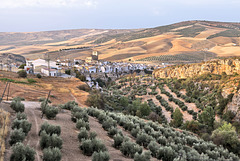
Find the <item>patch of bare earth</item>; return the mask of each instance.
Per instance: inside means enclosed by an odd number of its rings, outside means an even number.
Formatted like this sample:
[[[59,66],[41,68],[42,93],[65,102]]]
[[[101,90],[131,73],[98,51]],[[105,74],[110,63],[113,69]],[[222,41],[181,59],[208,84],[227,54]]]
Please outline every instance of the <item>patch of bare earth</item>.
[[[194,110],[192,111],[197,112],[201,109],[198,109],[196,105],[194,104],[196,103],[189,103],[185,102],[185,100],[181,98],[177,97],[177,95],[170,90],[168,86],[164,85],[164,89],[172,95],[175,99],[179,99],[180,101],[184,102],[184,103],[188,108],[188,110]]]
[[[162,108],[162,112],[163,114],[166,118],[169,123],[172,119],[171,118],[171,112],[170,112],[165,109],[166,108],[162,106],[158,100],[157,100],[155,95],[151,95],[147,94],[148,95],[141,96],[143,102],[145,102],[149,99],[152,99],[154,104],[157,106],[160,106]],[[147,88],[147,92],[151,92],[151,89],[149,88]],[[158,91],[159,94],[159,91],[157,90],[159,90],[157,87],[156,91]]]
[[[103,129],[101,125],[96,118],[90,117],[89,118],[90,131],[96,132],[97,134],[97,138],[101,139],[106,146],[110,155],[110,159],[114,161],[124,161],[133,160],[131,159],[126,157],[119,151],[121,150],[115,149],[112,145],[114,144],[114,140],[107,135],[107,132]]]
[[[164,94],[162,94],[160,89],[159,88],[155,89],[157,90],[159,95],[166,101],[167,101],[170,106],[173,107],[174,111],[176,108],[180,108],[179,109],[183,115],[184,122],[185,121],[190,121],[194,118],[191,117],[193,116],[191,115],[186,111],[182,111],[182,109],[177,105],[173,102],[168,101],[168,96]]]

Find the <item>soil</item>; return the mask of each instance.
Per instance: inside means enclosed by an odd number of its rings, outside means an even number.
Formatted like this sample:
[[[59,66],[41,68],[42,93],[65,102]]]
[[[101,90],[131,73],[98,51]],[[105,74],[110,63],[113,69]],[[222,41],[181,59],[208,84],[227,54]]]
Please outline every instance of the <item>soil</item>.
[[[191,115],[186,111],[182,111],[182,109],[177,105],[173,102],[169,102],[168,100],[168,96],[164,94],[162,94],[160,89],[158,88],[155,90],[159,92],[157,93],[161,96],[162,96],[163,99],[167,101],[170,106],[173,107],[174,111],[176,108],[180,108],[179,109],[183,115],[184,122],[185,121],[190,121],[194,118],[191,117],[193,116]]]
[[[28,101],[38,101],[39,98],[43,97],[47,97],[50,90],[51,90],[50,100],[51,100],[53,104],[62,104],[67,102],[70,101],[76,100],[79,104],[80,106],[85,107],[85,102],[87,98],[88,94],[88,92],[83,91],[79,89],[78,90],[78,86],[85,84],[85,83],[76,78],[70,78],[72,79],[67,78],[53,77],[43,77],[39,79],[34,76],[28,74],[28,78],[20,78],[19,79],[17,74],[12,72],[0,71],[0,78],[5,78],[12,79],[16,81],[21,81],[26,83],[27,84],[15,83],[10,83],[10,87],[8,99],[10,100],[15,97],[20,96],[18,97],[23,97]],[[0,81],[0,85],[2,88],[0,89],[0,93],[2,94],[6,85],[6,82]],[[34,80],[38,82],[35,83],[27,83],[29,78]],[[5,101],[7,98],[6,96],[8,92],[7,88],[4,99]]]
[[[164,89],[172,95],[175,99],[179,99],[180,101],[184,102],[184,103],[188,108],[190,110],[194,110],[192,111],[199,113],[197,112],[201,109],[198,109],[196,105],[194,104],[196,103],[189,103],[185,102],[185,100],[181,98],[177,97],[177,95],[170,90],[168,86],[164,85]]]
[[[38,135],[41,125],[46,121],[51,124],[55,125],[59,125],[61,128],[61,137],[63,141],[63,146],[61,150],[62,154],[62,161],[91,161],[91,157],[86,156],[82,154],[82,153],[79,149],[79,144],[77,136],[78,136],[78,131],[75,126],[75,124],[71,120],[71,112],[67,110],[62,110],[57,116],[54,120],[47,120],[44,116],[41,120],[40,102],[36,102],[22,101],[25,106],[25,112],[28,117],[28,121],[32,123],[32,128],[25,140],[23,144],[27,144],[35,149],[36,153],[35,158],[36,161],[42,161],[42,151],[39,144],[40,137]],[[119,161],[132,160],[132,159],[124,157],[120,151],[112,147],[113,139],[107,136],[107,132],[103,129],[99,123],[95,118],[89,117],[90,127],[91,131],[95,131],[97,134],[97,138],[101,139],[106,146],[109,152],[111,160],[115,161]],[[9,160],[11,152],[9,144],[7,145],[5,161]],[[5,107],[7,111],[13,112],[10,107]],[[14,119],[14,116],[11,118]]]

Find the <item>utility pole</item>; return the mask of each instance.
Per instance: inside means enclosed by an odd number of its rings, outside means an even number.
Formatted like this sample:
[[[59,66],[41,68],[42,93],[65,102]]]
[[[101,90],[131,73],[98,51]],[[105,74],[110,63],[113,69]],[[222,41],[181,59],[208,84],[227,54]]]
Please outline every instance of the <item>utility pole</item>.
[[[48,59],[47,57],[48,65],[49,76],[51,76],[50,71],[50,63],[49,52],[48,55]]]
[[[0,60],[1,64],[1,70],[3,70],[3,64],[1,63],[3,63],[2,59]]]
[[[45,109],[47,105],[51,91],[51,89],[48,94],[48,96],[45,103],[44,108]],[[44,112],[43,114],[43,110],[42,108],[42,113],[41,120],[43,118]]]
[[[50,73],[50,60],[49,53],[46,53],[45,56],[45,61],[47,61],[48,66],[47,69],[48,67],[49,76],[51,76]]]
[[[5,92],[8,86],[9,82],[8,81],[3,92],[2,97],[0,100],[0,104],[2,102]]]
[[[7,95],[7,101],[8,101],[10,89],[10,83],[12,82],[9,82]]]

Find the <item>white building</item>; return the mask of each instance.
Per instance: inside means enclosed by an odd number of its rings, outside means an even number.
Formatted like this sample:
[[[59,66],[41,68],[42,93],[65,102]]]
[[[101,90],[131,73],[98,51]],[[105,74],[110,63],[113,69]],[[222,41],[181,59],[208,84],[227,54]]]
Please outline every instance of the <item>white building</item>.
[[[35,72],[37,73],[41,72],[41,69],[44,68],[48,67],[48,63],[49,64],[51,69],[58,69],[58,64],[57,66],[56,62],[52,61],[49,61],[49,62],[43,59],[37,59],[35,60],[27,60],[26,62],[26,66],[23,68],[27,71],[31,71],[35,73]]]
[[[58,71],[55,69],[50,69],[50,75],[49,72],[48,68],[42,68],[41,70],[41,74],[42,73],[47,76],[58,76]]]

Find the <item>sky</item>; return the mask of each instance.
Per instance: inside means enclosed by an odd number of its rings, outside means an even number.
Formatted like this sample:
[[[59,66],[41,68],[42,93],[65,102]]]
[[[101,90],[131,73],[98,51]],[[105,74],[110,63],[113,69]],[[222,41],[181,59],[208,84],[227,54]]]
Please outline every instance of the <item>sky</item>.
[[[188,20],[204,20],[230,22],[239,22],[240,15],[239,17],[240,0],[0,0],[0,32],[22,32],[45,31],[69,29],[80,29],[84,28],[91,29],[124,29],[147,28],[160,26]]]

